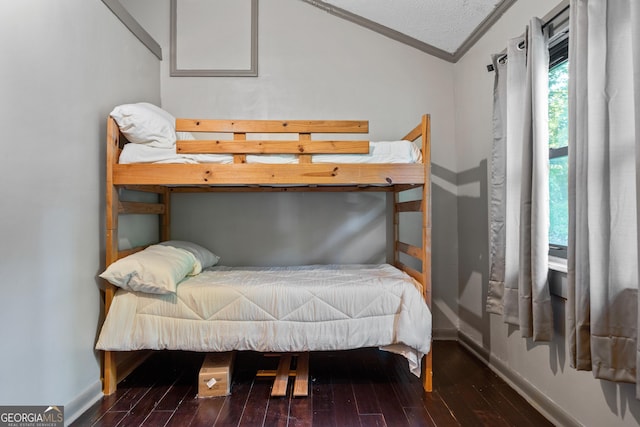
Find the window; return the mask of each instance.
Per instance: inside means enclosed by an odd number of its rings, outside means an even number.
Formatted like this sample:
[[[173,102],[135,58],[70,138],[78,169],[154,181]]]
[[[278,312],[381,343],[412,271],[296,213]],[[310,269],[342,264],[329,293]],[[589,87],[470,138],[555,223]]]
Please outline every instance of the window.
[[[568,228],[568,39],[566,35],[550,45],[549,94],[549,204],[550,217],[549,240],[549,255],[567,258]]]

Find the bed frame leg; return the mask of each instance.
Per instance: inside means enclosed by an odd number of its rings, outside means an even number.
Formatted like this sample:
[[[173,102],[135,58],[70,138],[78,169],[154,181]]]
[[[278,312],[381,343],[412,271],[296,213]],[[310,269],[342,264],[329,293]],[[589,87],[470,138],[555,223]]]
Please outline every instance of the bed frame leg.
[[[109,395],[113,394],[116,390],[117,386],[117,375],[115,359],[115,353],[110,351],[103,351],[103,395]]]
[[[432,368],[432,348],[429,353],[423,357],[422,366],[422,377],[423,387],[424,391],[429,392],[433,391],[432,379],[433,375]]]

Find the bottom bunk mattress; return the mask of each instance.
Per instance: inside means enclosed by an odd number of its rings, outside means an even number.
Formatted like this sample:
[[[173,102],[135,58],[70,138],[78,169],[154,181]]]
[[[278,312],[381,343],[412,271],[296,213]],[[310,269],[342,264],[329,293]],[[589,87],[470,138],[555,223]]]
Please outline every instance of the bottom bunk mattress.
[[[123,351],[146,349],[164,349],[215,352],[238,350],[273,352],[340,350],[367,347],[375,347],[401,354],[408,360],[411,371],[419,377],[421,357],[429,351],[431,342],[431,312],[422,297],[421,285],[405,273],[388,264],[375,265],[346,265],[279,267],[213,267],[183,281],[178,285],[176,293],[161,295],[117,290],[95,347],[100,350]]]

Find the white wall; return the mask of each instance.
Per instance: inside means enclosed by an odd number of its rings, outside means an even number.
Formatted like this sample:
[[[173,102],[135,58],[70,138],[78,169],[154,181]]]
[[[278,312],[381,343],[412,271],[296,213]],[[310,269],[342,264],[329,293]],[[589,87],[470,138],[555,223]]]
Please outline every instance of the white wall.
[[[566,345],[564,299],[554,298],[554,317],[556,333],[551,343],[534,343],[530,340],[521,338],[519,331],[505,326],[499,316],[485,314],[483,309],[486,296],[488,277],[488,233],[487,164],[490,158],[492,135],[492,93],[494,74],[486,71],[492,53],[497,53],[505,48],[507,39],[522,34],[531,16],[543,17],[556,6],[559,0],[517,1],[494,26],[455,66],[455,112],[456,145],[459,176],[469,176],[469,185],[459,187],[459,220],[460,258],[459,308],[461,332],[490,355],[491,363],[509,375],[511,379],[522,384],[524,389],[541,400],[546,406],[555,405],[555,415],[559,423],[575,422],[589,426],[637,426],[640,422],[640,402],[634,398],[634,386],[595,380],[590,372],[578,372],[569,366],[569,353]]]
[[[162,106],[178,117],[269,119],[366,119],[370,121],[370,138],[375,140],[400,138],[418,123],[422,114],[430,113],[432,117],[433,161],[445,172],[455,170],[453,87],[453,65],[331,15],[300,0],[260,0],[259,5],[259,77],[169,77],[169,60],[162,63]],[[176,195],[172,223],[173,238],[190,238],[210,247],[220,255],[224,264],[291,264],[341,262],[383,262],[386,257],[388,228],[384,221],[385,197],[380,194],[327,194],[293,193],[287,194]],[[456,329],[457,237],[455,187],[444,190],[441,182],[434,185],[433,238],[435,319],[436,329]],[[169,0],[126,0],[125,4],[155,39],[169,52]],[[202,222],[204,216],[215,221]]]
[[[0,301],[0,384],[0,404],[66,405],[67,418],[84,403],[100,395],[99,356],[93,349],[100,313],[100,299],[96,277],[104,264],[104,145],[107,115],[116,104],[137,100],[160,101],[159,62],[117,19],[102,2],[81,0],[23,0],[0,2],[0,50],[4,58],[0,70],[0,114],[3,126],[0,161],[0,199],[2,203],[0,227],[0,273],[3,295]]]

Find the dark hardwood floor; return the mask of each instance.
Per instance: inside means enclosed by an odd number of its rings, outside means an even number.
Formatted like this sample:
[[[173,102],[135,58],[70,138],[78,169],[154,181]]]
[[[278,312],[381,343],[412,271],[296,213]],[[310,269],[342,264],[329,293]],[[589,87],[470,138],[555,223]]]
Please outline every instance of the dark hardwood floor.
[[[230,396],[197,399],[196,378],[203,358],[202,354],[183,352],[157,352],[120,384],[115,395],[104,397],[75,421],[72,426],[316,426],[537,426],[553,425],[497,376],[455,341],[435,341],[434,346],[434,392],[422,393],[420,380],[409,373],[405,359],[400,356],[374,349],[362,349],[338,352],[313,352],[310,357],[310,373],[311,389],[309,398],[270,398],[271,379],[254,377],[257,369],[275,369],[276,358],[269,358],[253,352],[239,352],[236,359]]]

